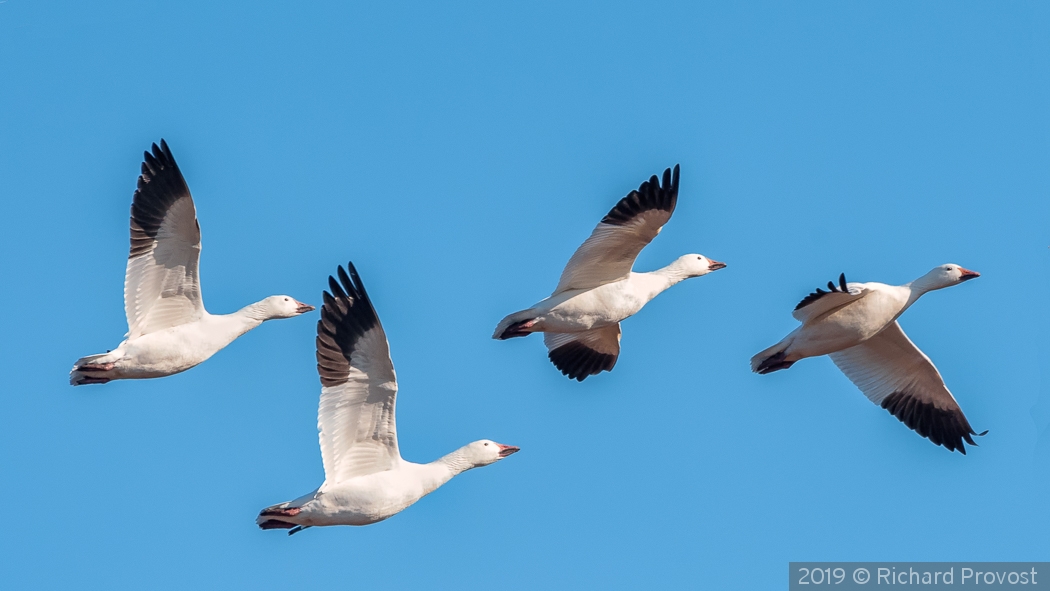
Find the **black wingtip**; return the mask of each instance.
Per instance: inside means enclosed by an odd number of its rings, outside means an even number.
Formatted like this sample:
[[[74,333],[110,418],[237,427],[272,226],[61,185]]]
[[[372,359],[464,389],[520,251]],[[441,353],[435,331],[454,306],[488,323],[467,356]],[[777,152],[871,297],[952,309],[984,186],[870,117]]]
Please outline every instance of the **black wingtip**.
[[[339,283],[331,274],[328,279],[329,289],[333,298],[346,298],[347,294]],[[324,292],[324,295],[328,295],[328,292]],[[325,301],[327,304],[327,297]]]
[[[977,446],[971,435],[983,436],[987,431],[981,434],[975,433],[960,409],[939,409],[931,403],[925,402],[905,391],[898,390],[883,399],[880,405],[908,427],[934,444],[945,447],[949,451],[957,451],[966,456],[966,444]]]
[[[348,294],[353,295],[357,291],[355,283],[353,282],[341,264],[337,269],[337,274],[340,281]],[[348,266],[353,270],[352,264],[348,263]]]
[[[630,222],[636,216],[644,212],[654,210],[660,210],[673,213],[677,200],[679,172],[679,166],[675,165],[674,169],[668,168],[663,171],[661,184],[661,177],[653,175],[647,180],[641,183],[637,190],[632,191],[617,203],[602,220],[602,223],[613,225],[624,225]]]
[[[317,368],[322,385],[328,387],[344,383],[348,376],[350,360],[359,338],[380,323],[375,309],[368,297],[353,262],[347,264],[347,269],[340,265],[335,274],[328,277],[329,291],[323,292],[323,303],[317,327],[316,347],[318,363]]]
[[[352,286],[356,298],[360,300],[370,308],[375,315],[374,307],[361,278],[355,266],[352,261],[348,261],[347,266],[347,271],[343,272],[342,267],[338,268],[342,280]]]
[[[612,371],[616,363],[617,356],[598,352],[576,341],[572,341],[548,352],[548,358],[563,375],[580,382],[592,375],[596,375],[604,371]]]
[[[178,169],[178,166],[166,141],[161,137],[159,146],[156,142],[151,144],[151,149],[143,153],[144,168],[143,172],[146,173],[145,164],[149,164],[151,169],[150,173],[155,174],[161,169],[167,168]]]
[[[175,202],[190,197],[189,189],[164,140],[161,138],[161,146],[153,143],[150,151],[144,151],[131,209],[129,258],[134,258],[152,249],[155,245],[159,231],[169,210]],[[199,238],[199,224],[196,229]]]
[[[813,292],[808,295],[799,302],[794,309],[796,311],[812,303],[827,294],[839,292],[849,294],[845,278],[844,273],[840,273],[838,286],[830,280],[827,284],[828,291],[818,288]]]

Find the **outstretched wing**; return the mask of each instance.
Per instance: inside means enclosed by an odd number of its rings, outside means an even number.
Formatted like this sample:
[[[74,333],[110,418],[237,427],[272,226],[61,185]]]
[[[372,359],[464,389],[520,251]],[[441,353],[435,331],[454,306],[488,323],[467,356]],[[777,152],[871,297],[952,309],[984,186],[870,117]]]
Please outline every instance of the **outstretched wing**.
[[[130,221],[130,251],[125,280],[125,308],[129,329],[127,338],[132,339],[148,333],[195,321],[203,316],[204,312],[200,289],[198,267],[201,244],[201,235],[190,191],[164,139],[159,146],[152,144],[152,153],[145,152],[137,189],[134,195]]]
[[[339,281],[329,276],[329,291],[323,294],[324,302],[318,324],[316,341],[318,369],[322,387],[318,413],[319,439],[327,485],[337,483],[361,475],[385,471],[395,467],[400,460],[395,426],[396,377],[390,357],[387,339],[374,308],[352,263],[348,263],[349,274],[340,266],[337,271]]]
[[[828,291],[818,288],[807,296],[797,305],[792,314],[794,318],[804,323],[812,319],[850,303],[864,296],[868,291],[859,284],[847,285],[843,272],[840,276],[838,285],[828,281]]]
[[[573,254],[564,270],[554,294],[573,289],[587,289],[622,279],[628,276],[640,251],[653,240],[670,218],[676,206],[679,183],[679,166],[675,165],[674,169],[665,169],[662,184],[655,175],[618,202],[596,227],[590,236]]]
[[[567,377],[581,382],[587,377],[605,371],[611,371],[615,365],[620,351],[619,343],[621,335],[619,323],[609,326],[576,333],[544,333],[544,341],[549,350],[549,359]]]
[[[966,453],[963,441],[976,446],[971,435],[976,435],[939,373],[928,357],[912,343],[896,321],[874,336],[858,345],[829,355],[834,363],[864,394],[868,399],[886,409],[911,429],[936,444],[945,446],[948,450]]]

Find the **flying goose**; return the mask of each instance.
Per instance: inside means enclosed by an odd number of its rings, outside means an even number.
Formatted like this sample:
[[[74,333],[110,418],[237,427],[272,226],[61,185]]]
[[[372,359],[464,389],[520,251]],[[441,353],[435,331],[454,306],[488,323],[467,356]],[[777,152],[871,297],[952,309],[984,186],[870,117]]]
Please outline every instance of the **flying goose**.
[[[685,279],[701,276],[727,266],[697,254],[684,255],[665,267],[652,272],[635,273],[632,268],[641,250],[653,240],[670,218],[676,206],[679,187],[679,165],[664,171],[662,182],[654,175],[617,203],[570,258],[552,295],[529,308],[507,316],[497,325],[493,338],[501,340],[542,332],[550,361],[567,377],[581,381],[589,376],[613,369],[620,351],[621,321],[637,313],[647,303],[663,291]]]
[[[322,387],[318,412],[318,430],[325,480],[319,489],[294,500],[269,507],[260,512],[256,523],[263,529],[289,529],[289,535],[311,526],[372,524],[395,515],[464,471],[494,463],[518,451],[518,447],[500,444],[490,440],[475,441],[431,463],[419,464],[406,461],[400,456],[395,421],[397,383],[386,336],[376,312],[352,263],[347,264],[348,273],[340,266],[337,271],[339,281],[329,276],[330,293],[325,291],[316,340],[318,371]]]
[[[787,368],[802,358],[829,355],[836,365],[862,392],[869,400],[887,410],[910,428],[937,445],[966,454],[964,442],[976,445],[972,437],[975,433],[931,360],[909,340],[897,321],[898,317],[921,296],[927,292],[952,286],[979,277],[978,273],[953,264],[947,264],[935,268],[915,281],[901,286],[894,286],[881,283],[846,283],[844,274],[840,275],[838,285],[829,281],[827,291],[818,289],[804,298],[795,308],[792,316],[803,324],[775,345],[751,358],[752,371],[764,374]]]
[[[164,139],[159,146],[152,144],[152,154],[146,151],[131,209],[130,228],[130,250],[125,279],[125,309],[129,328],[124,341],[112,352],[84,357],[76,361],[70,375],[71,385],[100,384],[114,380],[164,377],[184,371],[203,362],[237,338],[267,320],[293,317],[315,309],[288,296],[271,296],[231,314],[211,315],[205,310],[202,300],[198,269],[201,235],[190,191]]]

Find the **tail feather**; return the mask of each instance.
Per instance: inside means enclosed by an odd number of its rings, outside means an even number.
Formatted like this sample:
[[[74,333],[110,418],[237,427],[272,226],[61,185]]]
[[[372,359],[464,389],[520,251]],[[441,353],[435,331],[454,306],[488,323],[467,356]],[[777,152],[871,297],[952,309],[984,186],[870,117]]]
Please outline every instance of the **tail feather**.
[[[279,529],[289,529],[289,535],[296,533],[309,526],[304,526],[294,522],[294,519],[302,510],[300,506],[295,506],[293,500],[268,507],[262,510],[257,518],[257,524],[262,530]]]
[[[274,519],[268,519],[264,521],[258,522],[258,526],[263,530],[278,529],[293,529],[299,527],[297,524],[287,522]]]
[[[530,309],[516,312],[504,318],[497,326],[492,337],[498,340],[503,340],[511,338],[527,336],[532,331],[523,330],[522,325],[534,319],[536,314]]]
[[[75,386],[89,384],[104,383],[111,381],[112,377],[106,374],[113,369],[110,367],[99,367],[105,364],[109,364],[117,358],[112,351],[108,353],[92,355],[81,358],[76,361],[70,373],[70,384]]]
[[[78,368],[82,366],[102,362],[105,358],[113,356],[111,352],[107,352],[107,353],[91,355],[83,357],[77,360],[74,365],[74,369]]]
[[[793,365],[795,361],[786,361],[786,351],[789,346],[782,341],[755,355],[751,360],[751,367],[752,371],[760,374],[765,374],[784,369],[787,369]]]

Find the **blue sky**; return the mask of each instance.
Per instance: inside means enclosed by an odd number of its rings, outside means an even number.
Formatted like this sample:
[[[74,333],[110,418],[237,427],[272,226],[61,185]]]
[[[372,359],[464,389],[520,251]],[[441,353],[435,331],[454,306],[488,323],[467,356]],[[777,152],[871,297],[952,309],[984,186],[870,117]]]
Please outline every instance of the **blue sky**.
[[[1046,370],[1050,168],[1050,6],[1033,2],[508,3],[36,2],[0,2],[0,246],[5,251],[1,352],[8,363],[0,422],[0,499],[9,512],[0,539],[0,572],[16,588],[422,588],[783,588],[789,560],[1047,560],[1050,486],[1050,398]],[[77,357],[114,347],[126,329],[121,299],[130,204],[142,151],[164,137],[193,189],[203,233],[202,282],[207,309],[222,314],[274,293],[316,304],[335,265],[354,260],[385,324],[400,382],[398,434],[405,459],[427,462],[479,437],[517,445],[524,451],[495,466],[469,472],[387,522],[363,528],[316,528],[292,538],[254,526],[259,508],[309,492],[324,479],[316,438],[315,315],[265,324],[194,370],[166,379],[70,388],[66,374]],[[747,360],[795,327],[789,311],[807,292],[844,272],[853,281],[907,282],[946,261],[979,270],[980,280],[926,296],[901,318],[904,329],[938,366],[976,430],[991,430],[965,458],[923,440],[867,400],[823,357],[766,377],[750,374]],[[623,324],[622,356],[613,372],[576,384],[548,364],[540,337],[498,343],[488,337],[500,318],[550,294],[568,257],[607,210],[637,183],[677,162],[682,166],[679,209],[636,266],[648,271],[692,251],[729,263],[726,270],[676,286]]]

